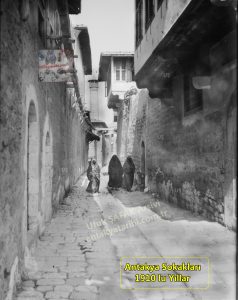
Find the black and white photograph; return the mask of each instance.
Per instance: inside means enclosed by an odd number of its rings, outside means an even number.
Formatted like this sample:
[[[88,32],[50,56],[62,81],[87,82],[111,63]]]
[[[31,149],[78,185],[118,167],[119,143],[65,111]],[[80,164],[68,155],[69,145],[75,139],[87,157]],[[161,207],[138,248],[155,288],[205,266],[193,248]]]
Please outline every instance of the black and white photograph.
[[[237,283],[237,37],[237,0],[1,0],[0,11],[0,300],[238,300]]]

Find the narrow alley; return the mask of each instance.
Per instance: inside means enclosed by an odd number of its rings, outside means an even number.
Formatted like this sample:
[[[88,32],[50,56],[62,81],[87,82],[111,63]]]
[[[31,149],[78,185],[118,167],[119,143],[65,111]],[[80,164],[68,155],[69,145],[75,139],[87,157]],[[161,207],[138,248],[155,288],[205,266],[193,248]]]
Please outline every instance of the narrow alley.
[[[1,0],[0,9],[0,238],[0,300],[236,300],[238,296],[237,283],[237,23],[237,0]]]
[[[190,214],[186,211],[162,202],[148,194],[136,191],[128,192],[121,190],[109,193],[107,189],[108,175],[103,175],[100,194],[90,194],[86,192],[87,181],[86,176],[82,176],[71,192],[64,201],[41,237],[34,255],[27,263],[31,271],[25,279],[17,296],[17,300],[63,299],[86,300],[106,300],[117,299],[130,300],[134,299],[143,300],[170,300],[181,299],[186,300],[235,299],[235,266],[233,262],[235,258],[235,233],[216,223],[209,222]],[[187,290],[183,291],[177,290],[130,290],[120,284],[120,258],[126,256],[143,256],[150,257],[173,256],[203,256],[205,252],[210,257],[211,269],[211,287],[205,291]],[[135,218],[148,220],[146,224],[139,223],[133,228],[122,228],[128,221]],[[121,232],[113,232],[112,228],[121,227]]]

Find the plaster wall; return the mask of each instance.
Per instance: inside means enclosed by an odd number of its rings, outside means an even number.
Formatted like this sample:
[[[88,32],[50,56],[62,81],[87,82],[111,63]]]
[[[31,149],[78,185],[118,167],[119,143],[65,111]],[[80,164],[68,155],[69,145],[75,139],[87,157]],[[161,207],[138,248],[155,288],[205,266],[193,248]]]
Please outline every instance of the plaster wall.
[[[38,81],[38,50],[45,48],[38,34],[37,20],[38,12],[38,5],[36,1],[30,1],[30,14],[28,20],[23,21],[20,15],[20,1],[2,1],[1,6],[2,11],[1,18],[1,94],[0,111],[1,115],[0,122],[0,164],[1,168],[0,191],[0,299],[11,299],[15,288],[16,281],[20,280],[22,274],[27,271],[26,257],[29,256],[37,241],[38,236],[43,232],[45,225],[70,187],[85,170],[86,166],[88,148],[85,137],[85,131],[76,112],[71,106],[71,102],[64,83],[46,83]],[[28,113],[34,106],[34,121],[30,120],[32,113]],[[27,227],[28,219],[31,225]]]

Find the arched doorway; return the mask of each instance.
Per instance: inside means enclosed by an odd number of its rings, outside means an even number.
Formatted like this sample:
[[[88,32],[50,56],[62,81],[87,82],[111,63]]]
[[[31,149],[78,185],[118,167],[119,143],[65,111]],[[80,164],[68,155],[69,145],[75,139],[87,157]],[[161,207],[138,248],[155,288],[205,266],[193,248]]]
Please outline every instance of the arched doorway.
[[[38,127],[38,123],[35,104],[31,101],[28,112],[28,124],[27,147],[27,230],[33,230],[37,226],[38,220],[38,215],[39,193],[39,165],[38,154],[39,146]]]
[[[145,190],[143,189],[145,189],[145,145],[144,141],[142,141],[141,146],[141,189]]]
[[[52,186],[53,168],[53,164],[52,145],[51,136],[49,131],[48,130],[43,140],[43,149],[42,170],[42,200],[41,209],[43,216],[43,220],[46,222],[50,220],[52,215]]]

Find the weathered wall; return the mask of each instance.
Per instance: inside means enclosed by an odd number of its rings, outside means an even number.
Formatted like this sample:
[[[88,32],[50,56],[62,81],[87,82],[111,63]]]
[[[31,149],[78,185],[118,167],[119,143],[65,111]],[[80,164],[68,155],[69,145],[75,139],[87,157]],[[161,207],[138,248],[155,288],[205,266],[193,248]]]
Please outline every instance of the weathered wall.
[[[122,164],[126,161],[127,156],[131,156],[135,164],[136,168],[135,183],[140,184],[141,175],[146,176],[145,171],[143,167],[142,154],[142,147],[143,141],[145,144],[146,136],[146,118],[147,104],[148,94],[147,90],[138,90],[134,88],[129,90],[130,96],[125,99],[120,107],[118,116],[117,139],[117,154],[120,159]]]
[[[21,90],[22,84],[22,43],[18,6],[18,1],[9,4],[9,6],[6,1],[1,4],[1,8],[4,12],[1,16],[1,86],[0,111],[1,115],[0,134],[0,166],[1,164],[0,212],[0,299],[5,299],[6,294],[11,275],[11,269],[14,263],[16,257],[22,257],[23,250],[22,243],[22,231],[21,227],[24,195],[24,178],[22,144],[22,122],[24,115],[22,108],[22,94]]]
[[[202,215],[207,218],[235,228],[236,210],[236,170],[235,166],[236,156],[236,112],[235,67],[234,63],[227,65],[213,73],[211,90],[205,91],[203,97],[205,105],[204,109],[185,116],[181,112],[183,96],[183,76],[174,77],[173,92],[173,98],[167,99],[151,99],[146,90],[140,90],[137,95],[131,96],[129,113],[125,113],[125,104],[120,113],[118,140],[120,152],[123,148],[122,143],[126,142],[126,155],[132,155],[136,168],[136,182],[140,185],[140,176],[145,166],[146,184],[150,191],[158,194],[163,199],[174,203]],[[213,85],[217,86],[223,83],[222,97],[219,101],[215,101],[217,92]],[[143,162],[143,141],[145,145],[145,162]],[[123,120],[123,114],[127,116],[127,121]],[[130,125],[123,127],[123,122]]]
[[[1,114],[0,123],[0,163],[1,167],[0,214],[0,299],[5,299],[7,292],[10,300],[14,287],[14,277],[22,273],[24,266],[24,256],[35,242],[38,235],[44,230],[45,222],[49,220],[53,211],[62,199],[65,193],[85,169],[87,160],[87,147],[84,130],[82,128],[76,112],[71,107],[71,102],[67,101],[65,85],[61,83],[39,83],[38,78],[38,50],[43,47],[38,36],[37,19],[37,5],[36,1],[31,2],[31,14],[27,21],[22,21],[19,14],[20,3],[16,1],[1,1],[1,95],[0,110]],[[26,229],[29,221],[30,227]]]
[[[206,34],[199,22],[194,26],[201,26],[201,39],[199,44],[183,44],[183,40],[190,40],[190,35],[185,33],[175,22],[191,1],[179,1],[169,0],[163,2],[147,30],[143,32],[143,38],[135,53],[135,74],[140,85],[151,79],[152,83],[146,83],[152,94],[160,94],[161,99],[151,99],[145,91],[141,90],[137,97],[131,96],[130,105],[134,102],[134,108],[130,107],[130,112],[127,118],[129,123],[127,134],[127,149],[125,153],[129,154],[130,140],[135,140],[132,155],[137,169],[146,176],[145,185],[153,192],[157,193],[162,198],[198,213],[211,220],[219,222],[231,228],[236,228],[236,209],[237,205],[236,186],[236,167],[237,157],[236,153],[237,133],[236,119],[237,113],[236,94],[236,58],[234,54],[236,50],[236,36],[234,10],[230,15],[230,21],[225,25],[225,14],[222,30],[216,32],[218,26],[211,22],[211,31]],[[168,73],[163,73],[163,94],[159,91],[160,83],[150,78],[155,69],[158,74],[163,68],[159,63],[155,65],[161,54],[164,58],[171,57],[165,51],[173,51],[174,57],[178,59],[179,65]],[[178,26],[173,46],[167,46],[161,42],[173,24]],[[120,139],[123,144],[123,120],[119,120]],[[146,65],[150,69],[142,75],[137,73]],[[179,47],[176,40],[181,35],[181,43]],[[120,152],[123,147],[118,140]],[[153,51],[159,45],[158,52]],[[177,53],[186,53],[186,57]],[[186,83],[188,78],[191,84]],[[145,160],[143,153],[145,147]]]
[[[223,147],[223,129],[224,125],[221,114],[215,114],[205,118],[201,118],[192,117],[189,124],[183,126],[172,109],[158,99],[151,99],[148,111],[149,120],[153,120],[152,122],[148,121],[148,132],[150,132],[150,136],[147,140],[147,146],[149,153],[147,151],[147,159],[148,181],[151,190],[159,193],[162,198],[199,213],[203,213],[207,217],[213,220],[223,222],[223,211],[224,213],[222,186],[223,180],[222,167],[224,158]],[[152,115],[157,114],[157,119]]]
[[[103,167],[109,164],[110,159],[112,155],[111,154],[111,135],[109,134],[103,134],[102,137],[102,165]]]
[[[123,164],[126,158],[127,152],[127,144],[128,140],[127,131],[129,120],[127,105],[126,106],[125,101],[123,101],[118,109],[117,129],[117,155],[121,162]]]

